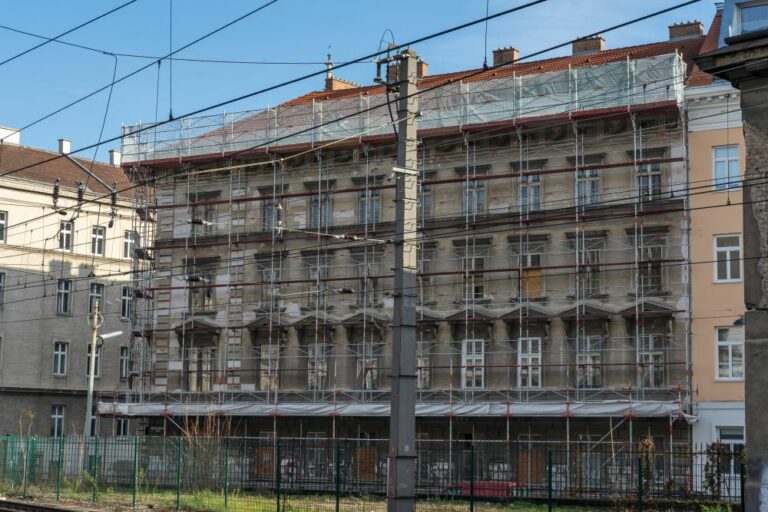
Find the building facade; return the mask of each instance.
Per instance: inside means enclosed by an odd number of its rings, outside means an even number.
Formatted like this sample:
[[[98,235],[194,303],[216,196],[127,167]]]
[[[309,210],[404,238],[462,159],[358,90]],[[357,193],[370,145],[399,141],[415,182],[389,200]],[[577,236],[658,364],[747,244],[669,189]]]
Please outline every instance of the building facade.
[[[418,430],[422,438],[602,441],[635,441],[646,437],[659,447],[690,442],[691,384],[687,131],[683,86],[704,38],[698,22],[670,27],[670,41],[606,51],[602,37],[577,42],[571,56],[480,71],[422,77],[420,103]],[[390,178],[395,148],[385,87],[333,87],[335,79],[329,72],[326,90],[305,95],[275,109],[203,118],[167,131],[172,137],[128,127],[122,144],[126,170],[154,184],[156,196],[139,204],[157,241],[138,295],[145,298],[132,330],[140,368],[125,399],[100,403],[101,413],[139,417],[152,432],[213,428],[248,435],[308,435],[316,437],[387,437],[392,334],[394,186]],[[494,64],[516,59],[516,49],[497,50]]]
[[[96,163],[69,155],[69,141],[60,141],[60,154],[20,145],[17,137],[5,141],[0,150],[0,172],[17,171],[2,178],[0,217],[0,284],[2,288],[0,316],[0,433],[4,435],[34,434],[58,436],[83,433],[86,419],[86,397],[91,336],[88,316],[98,302],[104,318],[101,333],[124,331],[122,336],[106,340],[96,353],[95,389],[98,395],[112,396],[126,385],[129,371],[129,319],[131,315],[131,267],[133,247],[137,242],[133,233],[131,203],[122,196],[111,192],[131,185],[118,165]],[[97,431],[104,435],[129,433],[129,420],[122,418],[93,418]]]

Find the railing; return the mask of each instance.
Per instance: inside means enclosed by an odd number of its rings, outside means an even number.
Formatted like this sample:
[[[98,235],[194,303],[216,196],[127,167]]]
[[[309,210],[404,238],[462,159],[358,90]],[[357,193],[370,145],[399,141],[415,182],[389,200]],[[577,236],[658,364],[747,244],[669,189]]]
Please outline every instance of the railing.
[[[0,492],[7,495],[33,497],[39,500],[76,500],[126,506],[148,505],[188,510],[384,510],[387,467],[387,441],[370,439],[155,437],[79,438],[4,437],[0,439]],[[553,503],[572,501],[666,508],[676,504],[739,504],[743,493],[743,466],[740,452],[732,452],[721,444],[692,449],[686,445],[657,447],[647,439],[631,445],[624,442],[467,441],[421,440],[416,443],[416,474],[417,510],[493,510],[507,502],[521,499]]]

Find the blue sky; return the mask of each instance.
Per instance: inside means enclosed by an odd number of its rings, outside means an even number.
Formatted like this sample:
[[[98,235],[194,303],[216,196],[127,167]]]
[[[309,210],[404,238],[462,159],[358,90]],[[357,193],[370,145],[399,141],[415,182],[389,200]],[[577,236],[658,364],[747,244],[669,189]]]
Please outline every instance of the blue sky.
[[[281,0],[277,3],[177,55],[189,58],[276,61],[323,61],[330,45],[334,61],[342,61],[375,51],[386,29],[390,29],[399,43],[485,15],[486,0]],[[0,126],[20,127],[110,82],[114,64],[114,57],[52,43],[0,67]],[[488,29],[488,51],[501,46],[516,46],[523,55],[674,4],[675,0],[550,0],[544,3],[490,22]],[[177,62],[173,64],[173,114],[178,115],[322,68],[318,65],[242,65]],[[61,39],[109,51],[151,55],[167,55],[169,46],[169,0],[139,0],[133,4]],[[30,0],[5,4],[0,24],[51,37],[120,4],[125,0]],[[107,98],[106,91],[23,132],[21,144],[55,150],[57,138],[71,138],[73,150],[97,141]],[[174,0],[173,39],[176,48],[264,3],[252,0]],[[158,74],[155,66],[115,86],[104,132],[104,139],[119,135],[121,125],[154,120]],[[483,61],[484,29],[479,26],[419,45],[416,50],[429,64],[430,74],[480,67]],[[609,48],[667,39],[667,25],[697,18],[708,28],[715,11],[713,2],[708,0],[605,35]],[[266,107],[322,86],[322,76],[225,107],[228,112]],[[0,61],[37,44],[41,40],[0,29]],[[159,118],[167,119],[170,107],[169,65],[162,64],[159,77]],[[337,72],[338,76],[369,85],[375,73],[374,64],[358,64]],[[121,76],[150,62],[144,59],[119,57],[117,74]],[[525,3],[521,0],[490,0],[491,13]],[[98,159],[105,159],[108,148],[119,146],[115,142],[99,151]],[[90,159],[93,150],[81,154]]]

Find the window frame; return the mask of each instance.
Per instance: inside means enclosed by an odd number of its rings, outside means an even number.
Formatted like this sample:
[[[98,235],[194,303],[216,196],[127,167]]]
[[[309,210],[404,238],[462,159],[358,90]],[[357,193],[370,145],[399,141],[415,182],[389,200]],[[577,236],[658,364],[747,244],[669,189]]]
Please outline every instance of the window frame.
[[[318,192],[314,191],[309,199],[309,212],[307,226],[310,229],[327,230],[332,224],[332,199],[329,191]]]
[[[713,271],[714,283],[737,283],[742,281],[743,277],[743,240],[742,236],[739,232],[738,234],[719,234],[713,235]],[[725,258],[727,274],[730,276],[725,278],[720,278],[718,274],[718,265],[720,261],[718,258],[719,253],[726,253],[726,260]],[[731,271],[731,256],[733,252],[733,247],[736,247],[739,277],[735,278],[730,277]],[[722,238],[729,238],[732,237],[738,237],[738,246],[718,247],[718,240]]]
[[[640,165],[636,174],[637,198],[642,201],[650,201],[663,198],[663,168],[661,162],[653,162]]]
[[[74,249],[74,233],[75,235],[74,221],[60,221],[58,237],[58,249],[61,251],[72,252]]]
[[[726,192],[732,190],[737,190],[741,188],[740,178],[741,176],[741,147],[737,144],[713,146],[711,155],[712,161],[712,179],[713,183],[712,187],[714,192]],[[717,158],[717,150],[730,150],[736,148],[736,166],[735,185],[734,178],[730,173],[730,163],[733,159],[728,153],[725,158]],[[726,174],[725,178],[718,178],[717,171],[717,162],[724,162],[725,166]]]
[[[129,259],[133,258],[134,251],[139,245],[139,236],[137,231],[131,230],[124,230],[123,249],[123,258]]]
[[[93,314],[95,306],[95,300],[98,300],[99,304],[99,309],[100,313],[104,313],[106,309],[105,306],[105,298],[106,286],[102,283],[89,283],[89,307],[88,312]],[[98,293],[94,293],[94,289],[99,290]]]
[[[525,214],[541,210],[542,186],[542,178],[540,174],[523,174],[520,176],[518,193],[519,207],[520,212]],[[534,190],[536,194],[531,194]],[[536,198],[533,201],[532,197]]]
[[[101,373],[102,353],[103,345],[97,345],[96,351],[95,362],[95,369],[94,378],[101,378]],[[86,378],[90,378],[90,356],[93,345],[92,343],[87,344],[86,357]]]
[[[106,252],[106,227],[104,226],[97,225],[92,227],[91,242],[91,255],[98,256],[105,256]]]
[[[742,13],[744,9],[756,8],[757,7],[764,7],[768,6],[768,2],[761,0],[751,0],[753,1],[742,2],[734,6],[734,18],[736,29],[736,34],[730,34],[733,35],[742,35],[768,28],[768,22],[763,27],[745,32],[743,29],[743,24]]]
[[[577,169],[576,176],[576,194],[579,207],[593,206],[599,204],[601,192],[601,175],[600,170],[596,167],[586,167]],[[584,201],[584,199],[588,197],[590,201]]]
[[[119,347],[119,377],[121,380],[125,380],[129,378],[130,372],[130,349],[127,345],[123,345]]]
[[[50,419],[51,417],[51,437],[63,437],[65,433],[66,406],[62,404],[53,404],[51,407]]]
[[[488,198],[487,177],[489,173],[486,171],[477,171],[473,176],[465,175],[461,185],[461,215],[466,216],[485,215],[488,210]]]
[[[5,272],[0,272],[0,310],[5,308],[6,297],[6,293],[7,273]]]
[[[745,379],[745,349],[744,330],[733,326],[717,326],[715,330],[715,382],[743,382]],[[726,347],[728,350],[728,361],[729,376],[720,376],[720,370],[721,366],[720,351],[721,347]],[[734,376],[734,358],[733,347],[741,347],[741,376]],[[720,340],[719,333],[724,330],[729,332],[732,331],[741,333],[741,340]]]
[[[361,191],[358,198],[358,223],[376,226],[375,225],[381,222],[382,207],[381,199],[382,195],[379,189],[373,190],[369,189]]]
[[[54,341],[53,350],[52,372],[53,376],[59,377],[68,376],[68,364],[70,343],[65,341]],[[64,350],[58,350],[60,346]]]
[[[57,283],[56,302],[56,313],[59,315],[71,315],[72,311],[73,281],[70,279],[58,279]],[[62,289],[62,284],[66,284],[66,290]]]
[[[521,337],[517,339],[517,361],[518,365],[517,380],[517,385],[518,389],[540,389],[542,386],[542,379],[543,375],[542,368],[542,337]],[[527,384],[523,386],[523,369],[526,368],[528,373],[526,374]],[[534,352],[531,349],[533,340],[537,342],[538,350]],[[535,375],[536,385],[531,385],[532,375]],[[521,350],[525,344],[526,350]],[[537,362],[531,364],[532,360]]]
[[[132,316],[133,310],[133,291],[131,285],[122,285],[121,290],[121,320],[130,320]]]
[[[486,339],[463,339],[461,342],[461,390],[481,390],[485,389],[486,378],[485,365]],[[471,353],[469,349],[471,346]],[[469,365],[471,362],[471,369]]]
[[[7,238],[8,216],[8,211],[0,210],[0,243],[7,243]]]

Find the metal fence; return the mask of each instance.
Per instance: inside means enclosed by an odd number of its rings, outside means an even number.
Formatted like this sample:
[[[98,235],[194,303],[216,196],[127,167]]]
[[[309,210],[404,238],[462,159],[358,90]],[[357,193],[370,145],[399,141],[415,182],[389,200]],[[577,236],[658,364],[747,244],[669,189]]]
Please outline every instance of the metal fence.
[[[147,505],[197,511],[219,510],[366,511],[385,510],[387,459],[387,440],[359,439],[146,437],[81,438],[0,437],[0,492],[10,496],[30,496],[38,499],[88,501],[127,506]],[[531,501],[531,511],[569,502],[600,502],[640,508],[684,504],[740,504],[744,477],[741,455],[721,443],[695,449],[688,447],[658,449],[650,443],[631,446],[625,443],[462,441],[421,441],[417,442],[417,510],[507,510],[512,502]]]

